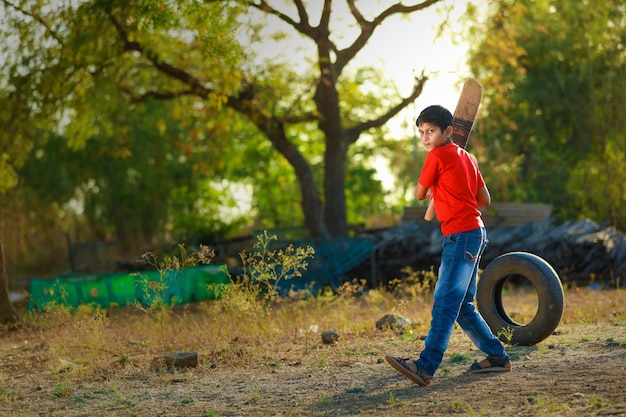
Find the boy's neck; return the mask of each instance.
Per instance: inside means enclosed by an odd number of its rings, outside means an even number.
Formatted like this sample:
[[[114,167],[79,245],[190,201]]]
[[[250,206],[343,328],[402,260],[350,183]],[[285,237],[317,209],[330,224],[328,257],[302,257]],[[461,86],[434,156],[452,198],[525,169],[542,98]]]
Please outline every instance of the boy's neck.
[[[438,147],[442,147],[448,145],[448,144],[453,143],[451,136],[450,138],[449,138],[443,143]]]

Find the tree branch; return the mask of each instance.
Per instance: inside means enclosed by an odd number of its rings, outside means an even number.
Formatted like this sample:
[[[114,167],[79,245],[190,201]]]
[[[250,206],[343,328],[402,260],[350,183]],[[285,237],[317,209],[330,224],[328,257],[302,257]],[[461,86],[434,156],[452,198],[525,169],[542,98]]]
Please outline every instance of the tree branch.
[[[384,10],[371,21],[366,20],[357,8],[354,0],[347,0],[348,5],[353,16],[357,22],[361,29],[361,33],[350,46],[337,52],[337,58],[335,64],[335,72],[338,76],[343,69],[365,45],[369,40],[373,34],[374,30],[387,18],[396,14],[405,14],[424,9],[442,0],[426,0],[418,4],[406,6],[401,3],[397,3]]]
[[[422,73],[420,76],[415,78],[415,83],[412,91],[410,95],[403,99],[395,106],[391,108],[384,114],[378,118],[366,121],[346,130],[347,136],[347,142],[350,144],[354,143],[359,137],[362,132],[369,129],[379,127],[385,124],[393,117],[414,100],[422,93],[424,85],[429,78]]]
[[[321,34],[325,41],[329,41],[328,36],[329,32],[328,30],[330,22],[331,8],[332,4],[332,0],[325,0],[318,28],[322,29]],[[297,1],[300,2],[300,0]]]
[[[27,11],[23,8],[10,2],[6,0],[2,0],[2,3],[11,8],[12,8],[22,14],[29,17],[43,26],[53,39],[54,38],[60,45],[64,45],[63,41],[57,33],[53,31],[49,24],[40,16],[34,13]]]
[[[121,38],[124,46],[124,51],[134,51],[138,52],[147,58],[156,69],[172,78],[180,81],[184,84],[189,87],[189,90],[183,90],[177,93],[172,92],[160,93],[154,91],[144,94],[145,96],[158,97],[163,94],[163,98],[170,98],[185,95],[195,95],[206,99],[213,91],[203,85],[199,79],[191,74],[160,59],[158,55],[144,48],[140,42],[136,41],[130,41],[127,34],[114,16],[109,15],[111,21]]]
[[[197,94],[191,90],[169,91],[158,91],[152,90],[142,94],[138,95],[134,95],[134,93],[128,89],[122,87],[121,90],[125,92],[130,98],[131,102],[135,104],[143,102],[151,98],[157,100],[166,100],[173,99],[185,96],[192,96]]]
[[[311,27],[308,20],[309,18],[304,5],[301,0],[295,0],[300,20],[301,21],[297,22],[287,15],[275,9],[264,0],[255,1],[250,0],[249,5],[257,9],[277,17],[294,28],[299,32],[313,39],[316,37],[316,33],[313,27]]]

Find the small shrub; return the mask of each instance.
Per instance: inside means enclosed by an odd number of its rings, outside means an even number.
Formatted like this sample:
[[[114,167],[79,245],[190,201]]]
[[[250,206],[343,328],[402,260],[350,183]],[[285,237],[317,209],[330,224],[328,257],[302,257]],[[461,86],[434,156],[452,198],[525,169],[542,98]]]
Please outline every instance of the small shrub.
[[[149,252],[141,256],[144,263],[156,269],[159,273],[158,280],[150,281],[147,275],[138,274],[142,280],[142,285],[148,305],[143,305],[139,300],[133,304],[136,308],[150,315],[155,321],[159,323],[161,340],[163,347],[165,344],[165,325],[171,322],[171,312],[175,301],[167,299],[167,291],[170,286],[170,280],[175,280],[177,274],[181,269],[195,266],[199,264],[209,264],[214,256],[214,251],[204,245],[200,245],[200,250],[193,252],[188,252],[183,244],[178,244],[180,256],[167,256],[160,260],[155,252]]]
[[[502,329],[498,332],[497,336],[499,339],[503,337],[505,338],[508,344],[511,344],[511,341],[513,337],[514,331],[514,329],[510,327],[506,327]]]
[[[232,312],[241,317],[258,316],[259,314],[266,315],[271,311],[271,305],[279,296],[279,282],[302,276],[302,271],[306,270],[308,266],[307,258],[314,256],[314,249],[308,245],[303,247],[295,247],[291,244],[284,248],[272,250],[269,246],[273,240],[277,240],[276,235],[270,235],[265,231],[258,236],[252,252],[248,253],[244,251],[240,255],[243,267],[243,273],[241,277],[234,277],[230,276],[231,284],[218,286],[217,290],[220,294],[220,305],[224,311]]]

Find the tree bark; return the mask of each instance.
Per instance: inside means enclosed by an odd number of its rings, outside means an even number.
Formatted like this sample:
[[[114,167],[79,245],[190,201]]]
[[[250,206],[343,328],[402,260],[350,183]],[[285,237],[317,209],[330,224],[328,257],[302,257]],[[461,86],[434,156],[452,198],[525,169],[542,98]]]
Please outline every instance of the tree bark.
[[[8,283],[8,277],[5,260],[3,242],[3,235],[0,229],[0,325],[15,325],[21,322],[21,319],[15,308],[11,302],[10,297]]]

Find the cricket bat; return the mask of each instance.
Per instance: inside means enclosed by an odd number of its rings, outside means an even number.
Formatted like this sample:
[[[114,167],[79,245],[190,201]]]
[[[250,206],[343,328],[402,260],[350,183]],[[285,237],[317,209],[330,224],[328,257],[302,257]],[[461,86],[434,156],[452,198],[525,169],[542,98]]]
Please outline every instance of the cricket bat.
[[[475,79],[469,77],[465,82],[455,109],[453,116],[453,132],[452,139],[460,148],[466,148],[482,97],[482,88],[479,82]],[[434,201],[431,199],[428,207],[424,216],[425,221],[431,221],[435,214],[435,210]]]

